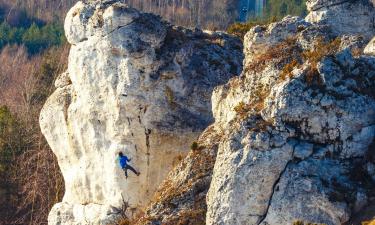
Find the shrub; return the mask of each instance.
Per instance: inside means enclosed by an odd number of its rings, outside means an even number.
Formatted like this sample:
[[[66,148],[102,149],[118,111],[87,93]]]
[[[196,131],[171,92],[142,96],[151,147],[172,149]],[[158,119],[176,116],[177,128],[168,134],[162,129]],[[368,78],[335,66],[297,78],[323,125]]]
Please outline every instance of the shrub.
[[[190,150],[196,151],[194,150],[198,150],[199,146],[197,142],[193,142],[190,147],[192,149]]]
[[[190,147],[191,150],[195,151],[199,150],[203,150],[205,147],[204,146],[200,146],[197,142],[193,142]]]
[[[234,23],[229,26],[227,30],[228,33],[238,37],[242,39],[242,41],[244,37],[247,32],[251,30],[250,29],[258,25],[263,26],[265,26],[269,24],[270,23],[275,22],[278,20],[274,17],[271,17],[267,19],[257,19],[244,23]]]
[[[245,35],[252,27],[256,26],[256,24],[252,23],[234,23],[229,26],[227,30],[228,33],[238,37],[242,39],[243,39]]]

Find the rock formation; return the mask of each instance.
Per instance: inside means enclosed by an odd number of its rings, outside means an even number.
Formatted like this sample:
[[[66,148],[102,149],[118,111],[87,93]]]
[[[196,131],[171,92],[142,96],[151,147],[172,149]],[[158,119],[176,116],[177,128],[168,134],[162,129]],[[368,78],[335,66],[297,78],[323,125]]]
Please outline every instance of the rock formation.
[[[48,99],[40,115],[41,129],[58,160],[65,182],[65,195],[62,202],[55,205],[49,214],[49,224],[104,224],[115,220],[117,209],[126,201],[134,208],[140,208],[148,203],[155,190],[175,164],[186,155],[190,145],[207,126],[213,121],[210,98],[214,87],[225,83],[232,77],[239,74],[242,69],[242,47],[240,41],[222,33],[207,33],[197,30],[193,31],[170,25],[154,15],[142,13],[114,0],[104,1],[79,1],[68,13],[65,23],[66,38],[72,46],[70,51],[68,70],[56,80],[56,90]],[[132,174],[126,179],[116,160],[119,150],[132,158],[131,164],[142,173],[138,178]]]
[[[254,27],[244,38],[244,71],[240,77],[233,78],[226,84],[215,89],[212,98],[215,121],[200,137],[198,144],[200,150],[191,151],[185,160],[171,172],[161,187],[154,201],[147,209],[139,224],[232,224],[291,224],[296,221],[330,224],[343,224],[359,213],[374,199],[375,176],[375,54],[373,41],[368,43],[375,33],[371,27],[374,11],[371,5],[364,1],[337,2],[315,1],[309,3],[310,15],[305,19],[294,17],[286,17],[282,21],[265,26]],[[345,14],[349,10],[353,14]],[[206,203],[202,200],[206,195]]]
[[[374,4],[367,0],[307,0],[306,4],[307,8],[310,12],[306,18],[306,21],[314,23],[318,23],[330,25],[334,33],[338,35],[347,34],[355,34],[364,36],[366,38],[372,38],[375,32],[375,11],[373,5]]]
[[[328,224],[341,224],[349,220],[352,214],[362,209],[373,196],[372,189],[375,184],[371,178],[373,161],[372,156],[374,149],[370,148],[375,135],[375,71],[375,58],[360,56],[353,56],[353,51],[362,45],[360,39],[353,37],[340,37],[334,41],[326,41],[330,44],[322,44],[317,32],[311,32],[315,27],[307,27],[296,33],[295,39],[282,41],[264,54],[256,57],[246,65],[244,74],[239,78],[232,80],[229,85],[218,88],[213,94],[214,112],[217,125],[225,131],[230,130],[229,137],[220,144],[207,199],[207,224],[291,224],[297,220]],[[303,44],[312,39],[315,46],[311,49]],[[259,66],[268,57],[273,57],[263,66]],[[248,36],[254,35],[250,32]]]
[[[255,26],[244,38],[244,68],[240,77],[232,77],[241,71],[241,45],[234,39],[222,33],[206,33],[171,26],[153,15],[141,13],[113,0],[79,2],[68,14],[65,25],[68,41],[72,44],[68,71],[55,80],[57,89],[47,102],[41,114],[41,128],[58,159],[65,181],[66,193],[62,202],[55,205],[49,216],[49,224],[102,224],[116,220],[116,208],[121,206],[123,197],[132,207],[141,208],[149,203],[143,216],[137,219],[137,224],[213,224],[217,225],[256,224],[291,224],[295,221],[331,224],[343,224],[362,211],[375,197],[375,55],[374,40],[370,41],[375,35],[373,5],[365,0],[343,1],[312,0],[307,2],[309,14],[305,19],[288,16],[281,21],[264,26]],[[121,150],[134,159],[132,163],[142,172],[140,177],[131,176],[127,181],[116,163],[116,154]],[[186,150],[203,130],[196,144],[188,154]],[[160,188],[150,201],[153,194],[160,183]],[[174,169],[166,176],[174,164]]]

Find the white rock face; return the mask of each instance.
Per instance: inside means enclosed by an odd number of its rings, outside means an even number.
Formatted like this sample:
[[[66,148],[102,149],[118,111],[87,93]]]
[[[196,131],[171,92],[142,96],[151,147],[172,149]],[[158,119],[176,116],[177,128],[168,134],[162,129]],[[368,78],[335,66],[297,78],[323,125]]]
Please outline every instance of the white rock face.
[[[339,35],[351,33],[352,34],[361,35],[367,39],[371,39],[375,34],[375,12],[373,4],[367,0],[341,1],[343,0],[306,0],[307,7],[310,12],[306,18],[306,21],[313,23],[319,23],[328,25],[331,27],[335,34]]]
[[[371,177],[374,173],[373,158],[369,156],[374,154],[375,122],[375,57],[362,55],[353,56],[352,51],[358,48],[363,49],[365,45],[357,31],[349,32],[340,37],[341,42],[335,52],[319,59],[313,71],[310,59],[303,59],[301,52],[314,50],[314,43],[321,39],[334,40],[338,33],[326,24],[312,24],[298,18],[287,17],[280,22],[252,29],[245,37],[245,61],[243,74],[238,78],[232,78],[230,82],[215,89],[212,99],[216,130],[220,128],[224,134],[219,145],[211,182],[207,197],[207,211],[206,224],[224,225],[261,224],[291,224],[298,220],[315,223],[332,224],[344,224],[357,212],[365,207],[369,199],[373,197],[372,188],[375,182]],[[287,76],[282,76],[285,66],[294,59],[299,61]],[[285,51],[278,55],[277,51]]]
[[[225,83],[228,79],[241,71],[242,54],[240,41],[219,33],[207,34],[200,31],[191,31],[169,25],[156,16],[141,13],[115,0],[78,2],[69,12],[64,25],[68,41],[72,44],[69,57],[68,71],[60,76],[56,82],[57,89],[48,99],[40,115],[40,123],[42,131],[57,157],[65,182],[66,191],[62,202],[55,205],[49,214],[49,224],[107,224],[117,218],[116,210],[125,200],[134,208],[145,206],[178,157],[184,156],[190,145],[212,120],[210,97],[213,87]],[[116,160],[119,150],[132,158],[131,164],[142,174],[138,177],[129,171],[129,178],[126,179]]]
[[[364,51],[365,54],[374,56],[375,54],[375,38],[373,38],[368,44],[365,48]]]

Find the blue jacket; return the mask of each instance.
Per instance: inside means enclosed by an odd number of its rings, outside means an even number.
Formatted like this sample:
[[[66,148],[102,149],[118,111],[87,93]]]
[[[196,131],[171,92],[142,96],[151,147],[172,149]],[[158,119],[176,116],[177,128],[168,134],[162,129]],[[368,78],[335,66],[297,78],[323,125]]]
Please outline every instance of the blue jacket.
[[[121,156],[123,157],[119,156],[119,163],[121,167],[121,168],[125,168],[127,166],[127,162],[130,162],[130,159],[126,156]]]

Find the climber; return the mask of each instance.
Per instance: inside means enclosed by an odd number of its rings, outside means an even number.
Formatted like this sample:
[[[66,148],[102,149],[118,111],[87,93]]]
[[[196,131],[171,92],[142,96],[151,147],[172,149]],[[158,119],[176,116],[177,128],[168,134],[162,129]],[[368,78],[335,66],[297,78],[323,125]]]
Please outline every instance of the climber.
[[[136,174],[138,177],[140,174],[140,172],[137,172],[133,167],[128,164],[131,160],[131,159],[126,156],[124,156],[122,152],[119,152],[119,162],[121,167],[125,172],[126,180],[128,177],[127,171],[128,169],[130,170]]]

